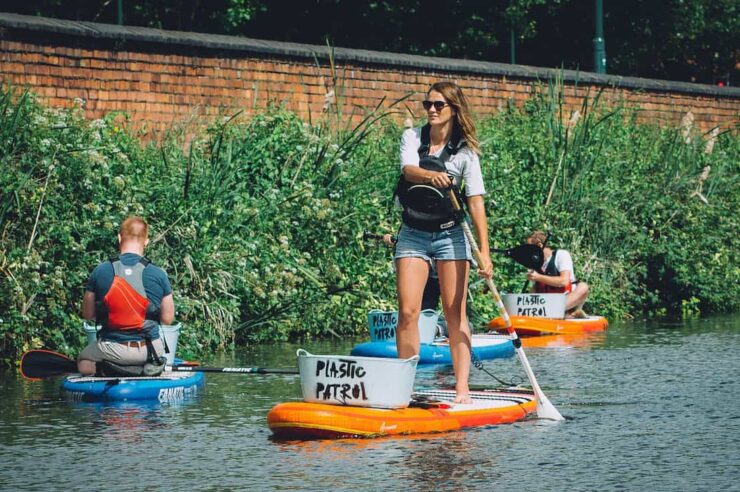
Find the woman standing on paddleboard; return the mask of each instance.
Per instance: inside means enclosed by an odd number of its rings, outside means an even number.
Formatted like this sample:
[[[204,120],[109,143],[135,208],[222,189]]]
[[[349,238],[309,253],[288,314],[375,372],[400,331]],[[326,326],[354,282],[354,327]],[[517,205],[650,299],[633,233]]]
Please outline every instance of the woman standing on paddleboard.
[[[469,268],[472,261],[471,250],[448,195],[451,184],[463,188],[469,212],[479,242],[482,258],[478,273],[482,276],[491,278],[492,272],[488,241],[488,233],[483,196],[485,192],[478,154],[479,146],[467,101],[456,83],[444,81],[432,84],[422,104],[427,113],[428,122],[425,126],[406,130],[403,134],[400,147],[401,175],[396,192],[403,208],[401,228],[395,253],[399,307],[399,320],[397,330],[397,348],[399,358],[407,358],[419,353],[420,343],[418,328],[422,296],[431,265],[435,267],[438,274],[443,309],[449,332],[450,347],[456,378],[456,403],[470,402],[468,382],[470,367],[471,334],[466,315],[466,297]]]

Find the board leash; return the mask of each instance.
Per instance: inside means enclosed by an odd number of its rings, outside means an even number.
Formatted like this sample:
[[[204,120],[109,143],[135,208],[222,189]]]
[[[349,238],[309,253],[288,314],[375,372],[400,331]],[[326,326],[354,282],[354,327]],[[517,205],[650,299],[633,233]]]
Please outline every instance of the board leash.
[[[473,351],[472,346],[470,351],[471,355],[471,361],[474,367],[479,370],[485,373],[493,379],[499,383],[505,386],[511,386],[509,387],[518,386],[524,380],[520,380],[520,383],[515,383],[513,378],[510,382],[504,381],[486,369],[482,361],[477,354]]]

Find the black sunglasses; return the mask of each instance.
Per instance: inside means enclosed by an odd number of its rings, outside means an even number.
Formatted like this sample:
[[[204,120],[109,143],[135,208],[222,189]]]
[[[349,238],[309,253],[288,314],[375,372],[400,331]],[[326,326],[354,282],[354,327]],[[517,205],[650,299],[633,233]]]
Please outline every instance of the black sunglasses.
[[[429,110],[433,105],[436,111],[440,111],[446,106],[448,106],[448,103],[441,101],[437,100],[437,101],[424,100],[423,102],[422,100],[422,105],[425,110]]]

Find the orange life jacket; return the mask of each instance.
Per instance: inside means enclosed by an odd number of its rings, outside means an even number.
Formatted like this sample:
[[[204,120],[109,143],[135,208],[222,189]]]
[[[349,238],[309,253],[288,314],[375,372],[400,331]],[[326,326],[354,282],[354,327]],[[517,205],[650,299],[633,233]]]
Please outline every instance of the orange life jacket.
[[[143,271],[149,263],[148,259],[142,257],[139,262],[132,266],[123,265],[120,260],[111,260],[114,270],[114,279],[102,302],[106,317],[104,321],[104,328],[108,330],[125,331],[139,331],[144,328],[145,322],[151,309],[143,283]]]

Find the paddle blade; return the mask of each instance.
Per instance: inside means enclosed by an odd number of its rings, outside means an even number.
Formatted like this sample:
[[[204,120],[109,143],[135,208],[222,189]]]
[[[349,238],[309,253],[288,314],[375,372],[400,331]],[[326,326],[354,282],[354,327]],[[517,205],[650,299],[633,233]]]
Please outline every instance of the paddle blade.
[[[544,261],[543,250],[539,246],[531,244],[523,244],[510,249],[509,249],[504,252],[505,255],[526,268],[531,269],[540,269]]]
[[[21,375],[25,378],[35,380],[58,376],[77,371],[77,365],[75,361],[62,354],[46,350],[31,350],[24,353],[21,358],[20,365]]]
[[[552,420],[557,421],[561,421],[565,420],[564,418],[549,400],[543,393],[539,394],[537,400],[537,414],[538,418]]]
[[[532,386],[537,402],[537,414],[538,418],[559,421],[566,420],[549,400],[540,387],[531,368],[523,348],[519,347],[515,350],[522,364],[523,368]],[[507,327],[512,337],[517,338],[516,332],[512,330],[509,322]]]

